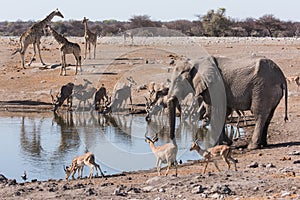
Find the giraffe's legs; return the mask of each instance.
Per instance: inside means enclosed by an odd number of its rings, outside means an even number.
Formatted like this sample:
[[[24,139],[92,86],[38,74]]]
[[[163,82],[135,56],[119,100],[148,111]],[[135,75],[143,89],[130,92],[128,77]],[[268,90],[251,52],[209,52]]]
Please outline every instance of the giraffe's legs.
[[[61,58],[62,62],[61,60],[62,64],[61,62],[61,68],[60,75],[62,75],[64,69],[64,76],[66,76],[66,64],[65,55],[62,51],[61,53]]]
[[[76,70],[75,75],[77,75],[78,71],[78,65],[79,65],[81,69],[80,58],[80,56],[76,56],[74,53],[74,56],[76,60]]]
[[[96,57],[96,43],[95,41],[94,48],[94,60]]]
[[[91,59],[91,45],[89,41],[88,43],[88,47],[89,55],[89,59]]]
[[[36,54],[36,45],[35,47],[36,43],[33,43],[33,47],[34,53],[32,57],[31,58],[30,62],[29,63],[28,65],[29,67],[35,58]]]
[[[24,43],[24,45],[21,41],[21,45],[20,54],[21,56],[22,68],[25,69],[25,59],[24,61],[25,57],[24,59],[26,50],[27,49],[29,44],[28,43]]]
[[[84,59],[86,59],[87,49],[87,45],[88,41],[86,39],[85,46],[85,54]]]
[[[43,65],[47,65],[43,62],[41,55],[40,50],[40,42],[38,42],[37,45],[38,52],[40,60]]]
[[[24,53],[26,52],[21,52],[20,54],[21,56],[22,68],[25,69]]]

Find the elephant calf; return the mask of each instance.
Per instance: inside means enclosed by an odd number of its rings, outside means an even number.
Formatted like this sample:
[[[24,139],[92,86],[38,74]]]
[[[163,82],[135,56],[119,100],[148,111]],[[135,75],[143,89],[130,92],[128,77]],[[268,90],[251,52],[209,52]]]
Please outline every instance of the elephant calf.
[[[173,138],[175,130],[175,109],[182,99],[191,92],[197,97],[202,97],[205,103],[211,106],[212,109],[215,108],[215,117],[221,115],[222,119],[218,117],[218,122],[223,127],[226,115],[226,110],[251,110],[255,118],[255,126],[252,140],[248,146],[251,149],[260,148],[267,145],[267,131],[275,110],[284,94],[285,96],[285,120],[287,120],[287,85],[285,77],[283,73],[276,63],[269,59],[265,58],[261,58],[245,57],[236,59],[223,57],[203,57],[193,61],[189,60],[178,63],[174,70],[174,73],[168,97],[168,102],[170,130],[170,137]],[[222,129],[219,128],[215,131],[218,136]],[[221,103],[224,105],[222,109]]]

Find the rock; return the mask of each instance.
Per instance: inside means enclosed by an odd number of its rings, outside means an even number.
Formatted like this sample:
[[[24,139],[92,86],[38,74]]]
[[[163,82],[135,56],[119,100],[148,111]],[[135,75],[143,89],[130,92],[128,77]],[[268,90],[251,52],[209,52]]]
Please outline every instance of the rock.
[[[16,179],[9,179],[7,182],[8,186],[15,185],[17,184]]]
[[[160,182],[161,182],[161,179],[163,179],[159,176],[155,176],[157,177],[154,177],[150,179],[149,179],[145,182],[150,185]]]
[[[58,188],[53,187],[48,190],[50,192],[54,192],[58,191]]]
[[[259,164],[259,167],[265,168],[267,166],[264,164]]]
[[[257,168],[259,166],[257,162],[254,162],[249,165],[246,167],[253,168]]]
[[[192,194],[196,194],[203,193],[204,190],[202,186],[200,185],[195,187],[194,187],[191,192]]]
[[[271,163],[270,163],[265,166],[268,168],[276,168],[274,167],[276,166]]]
[[[253,191],[258,191],[259,190],[259,186],[258,188],[257,186],[253,188]]]
[[[164,193],[167,191],[163,188],[161,188],[160,187],[159,192]]]
[[[294,152],[291,152],[287,155],[300,155],[300,151],[292,151]]]
[[[212,188],[210,192],[211,193],[225,194],[229,195],[233,194],[232,190],[227,186],[229,185],[221,185],[215,184]]]
[[[294,162],[293,160],[293,164],[300,164],[300,160],[295,160]]]
[[[95,195],[95,193],[93,189],[94,188],[89,188],[87,191],[88,195],[91,195],[89,196],[94,195]]]
[[[153,186],[145,186],[147,187],[143,187],[142,190],[142,191],[146,192],[150,192],[154,190],[156,188]]]
[[[119,186],[115,189],[113,194],[117,196],[126,196],[127,194],[128,193],[124,191],[125,187],[122,185]]]
[[[15,191],[15,196],[20,196],[21,194],[18,190],[16,193]]]
[[[287,157],[283,156],[285,157],[281,158],[280,157],[280,161],[292,160],[291,159],[291,157]]]
[[[83,184],[79,183],[74,185],[74,189],[86,188],[85,187]]]
[[[141,193],[141,189],[139,188],[132,187],[128,190],[126,191],[129,193],[133,193],[138,194],[136,193]]]
[[[63,186],[63,190],[70,190],[69,186],[66,184],[64,185]]]
[[[6,183],[8,179],[2,174],[0,174],[0,183]]]
[[[210,198],[215,199],[221,199],[221,195],[217,193],[213,193],[215,194],[210,195]]]
[[[287,197],[291,195],[291,192],[283,191],[281,194],[281,196],[282,198]]]

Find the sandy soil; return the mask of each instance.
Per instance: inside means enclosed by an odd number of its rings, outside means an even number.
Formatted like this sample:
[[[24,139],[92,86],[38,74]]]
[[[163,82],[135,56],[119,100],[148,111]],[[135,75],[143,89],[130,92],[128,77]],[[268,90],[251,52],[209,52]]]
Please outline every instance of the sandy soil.
[[[283,119],[284,113],[283,101],[278,106],[269,129],[269,147],[263,149],[250,151],[242,148],[234,151],[234,157],[238,159],[238,171],[224,171],[226,167],[223,161],[218,162],[223,172],[217,172],[211,163],[208,167],[208,173],[202,175],[203,163],[196,161],[191,164],[183,163],[179,168],[178,178],[173,175],[157,177],[154,170],[126,173],[112,177],[77,180],[73,181],[57,180],[42,181],[32,180],[22,183],[17,183],[12,180],[6,180],[0,176],[0,199],[80,199],[84,198],[93,199],[195,199],[206,198],[245,199],[300,199],[300,138],[298,129],[300,120],[300,94],[295,81],[287,85],[289,89],[289,121],[285,123]],[[95,60],[85,60],[83,64],[83,71],[82,75],[74,76],[74,66],[68,67],[67,76],[59,76],[59,65],[60,59],[58,46],[52,38],[42,39],[42,56],[45,62],[51,64],[45,67],[39,64],[39,59],[31,66],[24,70],[20,67],[20,55],[11,56],[12,51],[18,47],[18,38],[1,38],[0,61],[0,107],[3,112],[19,110],[51,110],[50,89],[57,92],[61,86],[67,82],[82,83],[83,78],[87,78],[92,81],[95,87],[99,87],[103,82],[110,92],[118,82],[133,73],[139,85],[149,83],[154,76],[156,80],[165,80],[168,75],[167,70],[169,68],[170,54],[195,56],[201,51],[212,55],[231,56],[256,55],[265,56],[274,60],[281,68],[287,77],[300,75],[300,40],[295,38],[282,38],[278,39],[264,38],[136,38],[133,45],[128,40],[124,45],[122,38],[102,38],[98,40],[97,56]],[[143,91],[133,97],[135,103],[143,102]],[[244,128],[250,136],[253,128],[251,124]],[[71,38],[70,40],[79,42],[83,48],[82,38]],[[74,63],[72,56],[67,57],[68,63]],[[25,55],[27,63],[32,53]],[[153,67],[147,69],[145,63]],[[155,69],[151,73],[148,69]],[[32,52],[31,48],[26,52]],[[241,143],[246,141],[237,141]]]

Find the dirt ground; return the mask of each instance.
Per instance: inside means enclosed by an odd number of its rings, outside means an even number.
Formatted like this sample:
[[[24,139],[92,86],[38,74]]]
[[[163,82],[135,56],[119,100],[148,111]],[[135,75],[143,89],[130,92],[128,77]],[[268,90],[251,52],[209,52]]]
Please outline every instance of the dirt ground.
[[[0,199],[96,199],[199,199],[203,198],[226,199],[300,199],[300,137],[298,128],[300,124],[300,91],[295,82],[288,82],[289,93],[288,108],[289,121],[284,123],[284,103],[283,99],[277,108],[269,129],[268,136],[269,147],[262,149],[249,151],[243,148],[234,150],[234,157],[238,159],[238,171],[225,171],[226,167],[223,161],[218,162],[222,172],[217,172],[211,162],[208,167],[207,173],[202,174],[204,166],[202,162],[185,163],[180,165],[177,178],[172,175],[158,177],[155,170],[131,172],[125,172],[117,176],[108,176],[104,178],[85,179],[72,181],[60,180],[52,180],[46,181],[32,180],[22,183],[17,183],[12,180],[6,180],[0,176]],[[99,38],[97,49],[97,58],[83,61],[83,73],[75,76],[74,66],[68,67],[67,76],[59,76],[60,64],[60,56],[57,43],[50,39],[42,38],[41,43],[43,61],[50,64],[42,67],[38,58],[32,65],[24,70],[20,67],[20,55],[11,56],[12,52],[18,47],[18,38],[0,38],[0,109],[4,112],[20,110],[50,110],[52,106],[49,90],[58,91],[60,87],[68,82],[82,83],[83,77],[91,80],[96,88],[103,84],[112,92],[115,84],[129,75],[134,73],[138,85],[149,83],[152,76],[162,80],[167,78],[159,74],[173,68],[169,64],[171,60],[170,55],[185,55],[185,51],[195,55],[194,49],[201,49],[211,55],[230,56],[259,55],[275,60],[287,77],[292,77],[300,74],[300,40],[296,38],[187,38],[156,38],[136,39],[132,45],[128,40],[124,43],[122,38]],[[135,103],[142,103],[144,92],[139,92],[133,98]],[[33,52],[31,46],[27,51],[25,58],[28,63]],[[157,66],[154,74],[150,74],[151,67],[146,70],[145,65]],[[70,40],[79,42],[83,50],[83,38],[71,38]],[[249,136],[253,131],[253,126],[243,127]],[[68,63],[74,63],[73,57],[67,57]],[[171,169],[171,174],[175,173]]]

